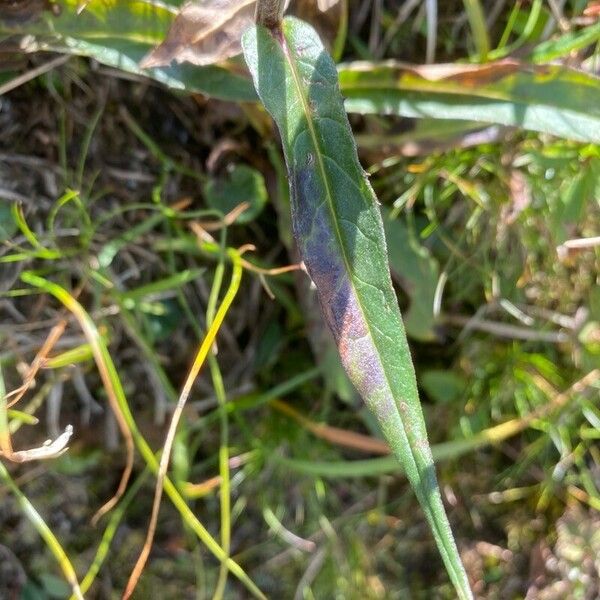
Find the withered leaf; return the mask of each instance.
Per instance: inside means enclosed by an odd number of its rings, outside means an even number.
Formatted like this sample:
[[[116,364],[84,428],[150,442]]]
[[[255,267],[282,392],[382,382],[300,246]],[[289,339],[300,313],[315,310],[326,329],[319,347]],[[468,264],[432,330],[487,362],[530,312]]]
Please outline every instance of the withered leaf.
[[[187,62],[200,66],[222,62],[241,53],[241,34],[253,23],[256,0],[206,0],[200,3],[196,0],[184,4],[172,25],[164,42],[148,54],[139,65],[143,68],[149,68],[169,65],[173,60],[178,63]]]
[[[241,34],[253,23],[257,0],[192,0],[184,4],[173,22],[164,42],[148,54],[140,63],[141,68],[151,68],[169,65],[173,61],[178,63],[187,62],[200,66],[220,63],[241,53]],[[294,0],[292,12],[301,18],[315,24],[325,42],[330,45],[336,35],[341,16],[340,12],[345,6],[341,0]]]

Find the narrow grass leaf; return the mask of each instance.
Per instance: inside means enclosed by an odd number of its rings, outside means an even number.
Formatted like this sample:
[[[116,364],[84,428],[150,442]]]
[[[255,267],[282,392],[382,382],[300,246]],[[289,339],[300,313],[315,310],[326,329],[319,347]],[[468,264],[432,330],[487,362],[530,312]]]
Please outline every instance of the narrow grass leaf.
[[[193,385],[215,340],[219,330],[240,286],[242,271],[240,256],[236,251],[230,250],[229,254],[233,267],[231,282],[223,300],[203,340],[187,377],[173,413],[160,461],[150,522],[145,542],[137,562],[131,574],[123,596],[124,600],[130,598],[135,588],[143,570],[150,552],[156,528],[163,489],[177,427]],[[228,551],[222,549],[224,556],[221,563],[227,566]]]
[[[81,589],[84,594],[89,590],[109,553],[111,544],[116,533],[119,525],[127,509],[149,474],[147,468],[134,482],[128,489],[127,492],[117,507],[112,512],[108,523],[103,534],[95,555],[89,568],[81,583]],[[69,600],[76,600],[73,595]]]
[[[73,597],[78,600],[83,600],[83,596],[78,581],[76,573],[65,551],[56,537],[35,508],[14,482],[5,466],[0,461],[0,478],[8,487],[15,496],[24,513],[40,535],[56,559],[72,589]],[[4,411],[5,407],[0,404],[0,422],[2,435],[7,435],[7,423],[5,419],[6,415]],[[5,388],[3,375],[0,369],[0,402],[5,405]]]
[[[448,573],[460,597],[471,598],[472,594],[447,519],[438,486],[419,400],[413,366],[389,270],[382,221],[374,194],[360,165],[340,93],[335,65],[312,28],[298,19],[288,18],[277,28],[252,27],[244,35],[242,45],[258,94],[278,125],[283,143],[291,189],[292,223],[301,256],[316,287],[324,316],[334,336],[344,366],[351,380],[377,418],[384,435],[402,465],[427,517]]]
[[[152,450],[140,432],[131,412],[118,372],[103,339],[90,316],[76,300],[61,287],[30,272],[25,272],[21,274],[22,280],[53,295],[71,311],[78,321],[88,341],[94,348],[94,358],[101,375],[109,397],[113,394],[118,407],[117,415],[121,414],[125,421],[127,431],[131,433],[137,447],[152,473],[157,474],[159,470],[159,464]],[[170,479],[165,477],[164,489],[181,516],[182,520],[198,537],[219,561],[225,561],[229,569],[244,585],[255,598],[265,599],[264,595],[239,565],[225,554],[220,546],[194,514]]]
[[[479,61],[483,62],[486,60],[490,47],[486,24],[481,5],[479,0],[463,0],[464,5],[472,32],[474,41],[477,48]]]

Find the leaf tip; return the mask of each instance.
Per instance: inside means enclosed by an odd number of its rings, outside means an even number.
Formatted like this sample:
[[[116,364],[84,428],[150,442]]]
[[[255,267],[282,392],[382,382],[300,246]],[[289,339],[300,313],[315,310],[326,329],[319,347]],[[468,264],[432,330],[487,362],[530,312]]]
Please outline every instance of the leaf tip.
[[[139,63],[139,67],[143,69],[147,69],[167,66],[170,64],[172,55],[164,52],[164,45],[162,44],[152,50],[145,56],[142,59]]]

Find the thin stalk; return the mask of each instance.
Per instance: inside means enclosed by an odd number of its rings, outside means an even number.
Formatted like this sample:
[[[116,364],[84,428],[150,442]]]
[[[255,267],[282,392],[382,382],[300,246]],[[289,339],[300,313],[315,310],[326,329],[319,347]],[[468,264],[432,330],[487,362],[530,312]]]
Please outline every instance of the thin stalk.
[[[231,531],[230,471],[229,466],[228,433],[228,421],[226,409],[227,400],[223,380],[216,356],[212,349],[208,356],[210,372],[219,406],[221,437],[219,452],[219,467],[221,483],[220,492],[221,534],[221,546],[228,558],[230,553]],[[211,327],[214,320],[218,298],[222,283],[225,267],[224,261],[222,257],[216,267],[212,288],[209,297],[206,316],[207,327]],[[221,600],[224,594],[228,572],[225,562],[221,562],[217,585],[213,596],[214,600]]]
[[[285,0],[258,0],[256,8],[255,20],[257,24],[262,25],[270,29],[277,27],[280,23],[283,16],[285,5]]]
[[[4,464],[0,461],[0,478],[8,487],[15,496],[23,512],[32,524],[56,559],[66,579],[71,587],[73,597],[77,600],[84,600],[82,592],[73,566],[66,553],[58,540],[35,508],[14,482]]]
[[[130,432],[139,451],[152,473],[156,475],[159,470],[159,464],[152,450],[140,432],[132,414],[116,368],[104,341],[100,335],[95,324],[89,315],[77,301],[69,302],[71,296],[61,287],[29,272],[21,273],[21,277],[24,282],[44,290],[54,296],[70,310],[78,321],[88,341],[94,350],[94,356],[97,366],[101,372],[107,367],[111,377],[103,382],[107,388],[107,393],[113,393]],[[164,481],[164,489],[185,523],[205,545],[217,560],[226,562],[229,569],[246,587],[254,597],[266,600],[266,597],[236,562],[226,557],[221,547],[197,518],[180,494],[176,487],[167,476]],[[230,249],[227,253],[231,256],[236,252]]]
[[[166,485],[166,474],[177,427],[195,380],[213,344],[217,334],[239,288],[242,274],[241,256],[234,250],[229,250],[228,253],[232,261],[233,267],[231,282],[212,324],[207,331],[184,385],[175,408],[166,438],[158,470],[152,513],[145,542],[137,562],[131,574],[123,596],[123,600],[130,598],[137,584],[149,555],[156,527],[163,489]],[[230,559],[221,547],[218,547],[222,562],[226,562]]]
[[[112,512],[107,526],[100,542],[93,560],[88,570],[81,583],[81,590],[84,594],[89,590],[93,583],[109,552],[111,543],[122,519],[127,509],[149,474],[148,468],[142,472],[142,473],[129,488],[119,505]],[[77,600],[73,594],[69,600]]]
[[[521,34],[513,43],[507,46],[497,48],[489,53],[488,58],[491,60],[498,60],[510,54],[528,42],[534,31],[536,25],[540,16],[543,5],[542,0],[533,0],[533,1],[529,15]],[[501,41],[505,44],[505,39]]]

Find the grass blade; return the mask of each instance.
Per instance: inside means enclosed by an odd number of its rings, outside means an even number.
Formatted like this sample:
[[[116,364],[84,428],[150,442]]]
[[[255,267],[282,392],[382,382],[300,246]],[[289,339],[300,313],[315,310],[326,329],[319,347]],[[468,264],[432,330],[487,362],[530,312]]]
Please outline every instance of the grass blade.
[[[233,270],[231,281],[222,303],[217,311],[207,332],[201,344],[176,405],[167,434],[160,461],[150,523],[145,542],[137,562],[130,576],[123,598],[125,600],[131,597],[143,570],[150,552],[156,528],[163,489],[177,427],[193,385],[215,340],[217,334],[230,307],[239,289],[242,273],[241,259],[236,251],[230,251],[229,256],[232,262]],[[229,559],[228,549],[223,548],[224,556]],[[226,560],[222,560],[222,565],[226,566]]]
[[[44,290],[57,298],[73,313],[93,349],[94,357],[100,372],[107,368],[110,377],[102,382],[107,386],[107,395],[114,394],[116,402],[137,447],[152,473],[157,474],[159,470],[159,464],[152,450],[140,432],[131,412],[116,368],[104,341],[90,316],[80,304],[60,286],[30,272],[24,272],[20,275],[24,282]],[[254,597],[264,599],[264,595],[239,565],[225,554],[220,546],[194,514],[170,479],[165,477],[164,489],[185,523],[197,536],[217,559],[226,563],[228,568],[245,586]]]
[[[0,460],[0,478],[7,486],[15,496],[25,515],[42,538],[56,559],[66,579],[71,586],[73,597],[78,600],[83,600],[83,595],[77,577],[76,573],[70,560],[56,537],[32,504],[15,483],[3,463]],[[4,379],[0,369],[0,402],[5,403],[5,392]],[[3,427],[7,425],[3,418]]]
[[[490,47],[486,24],[481,5],[479,0],[463,0],[465,8],[472,32],[474,41],[478,52],[478,58],[482,63],[486,60]]]
[[[339,91],[335,65],[311,27],[296,19],[289,18],[272,31],[260,26],[248,30],[243,39],[244,53],[259,95],[278,125],[282,138],[291,188],[292,220],[295,237],[308,272],[315,284],[324,315],[333,333],[345,368],[351,380],[377,418],[384,435],[404,469],[426,515],[447,570],[460,598],[471,598],[472,594],[447,519],[438,486],[417,391],[415,375],[396,297],[391,283],[382,222],[374,194],[358,161],[355,145]]]
[[[0,478],[10,489],[17,499],[25,515],[33,525],[48,547],[56,559],[72,590],[73,597],[78,600],[83,600],[83,596],[72,564],[62,546],[36,509],[27,498],[20,490],[10,476],[5,466],[0,461]]]

